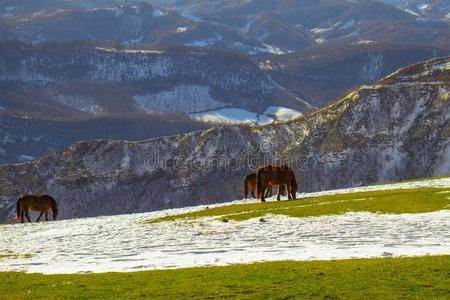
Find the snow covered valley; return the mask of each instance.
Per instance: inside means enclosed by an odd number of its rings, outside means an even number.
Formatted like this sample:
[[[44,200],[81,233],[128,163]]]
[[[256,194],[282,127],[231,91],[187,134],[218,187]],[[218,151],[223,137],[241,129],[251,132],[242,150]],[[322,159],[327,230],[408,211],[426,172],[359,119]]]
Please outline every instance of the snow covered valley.
[[[147,213],[24,224],[4,225],[0,227],[0,253],[15,253],[19,255],[0,258],[0,270],[19,270],[44,273],[72,273],[145,270],[232,264],[274,260],[308,260],[446,254],[450,254],[450,210],[411,214],[379,214],[364,212],[349,212],[345,214],[300,218],[277,215],[266,215],[263,219],[255,218],[244,221],[233,221],[225,222],[216,219],[206,218],[146,224],[146,220],[167,215],[205,209],[205,206],[194,207]],[[386,189],[432,187],[450,187],[450,178],[439,179],[359,188],[327,192],[328,194],[354,192],[377,189]],[[304,194],[300,196],[314,196],[319,194]],[[242,199],[233,203],[245,203]]]

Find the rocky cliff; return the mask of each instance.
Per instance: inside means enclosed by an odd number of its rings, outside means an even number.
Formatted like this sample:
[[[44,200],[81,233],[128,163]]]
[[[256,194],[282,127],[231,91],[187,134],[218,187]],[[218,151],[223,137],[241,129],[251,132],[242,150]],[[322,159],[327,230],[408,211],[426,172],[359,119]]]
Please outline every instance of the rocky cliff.
[[[366,184],[450,173],[450,57],[427,61],[401,69],[373,85],[360,87],[327,107],[293,121],[259,127],[241,126],[221,126],[199,132],[138,142],[102,140],[76,143],[63,151],[29,163],[0,166],[0,220],[4,222],[13,217],[15,201],[20,194],[25,192],[50,193],[59,201],[62,218],[128,213],[233,200],[242,196],[242,177],[261,162],[283,161],[290,164],[296,171],[300,192],[355,186]]]

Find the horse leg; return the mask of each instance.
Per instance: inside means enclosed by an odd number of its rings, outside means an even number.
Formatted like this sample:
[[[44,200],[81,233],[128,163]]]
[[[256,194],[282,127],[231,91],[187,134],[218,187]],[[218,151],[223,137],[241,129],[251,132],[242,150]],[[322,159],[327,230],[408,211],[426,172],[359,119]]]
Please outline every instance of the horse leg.
[[[24,211],[22,208],[21,213],[21,223],[24,223]]]
[[[25,215],[28,221],[28,222],[32,222],[30,219],[28,212],[28,210],[25,210]]]
[[[45,212],[45,218],[47,222],[48,220],[48,211]]]
[[[261,202],[265,202],[265,198],[266,186],[265,188],[264,183],[261,188],[261,192],[260,190],[261,196]]]
[[[272,187],[273,186],[269,185],[267,187],[266,197],[272,197]]]
[[[39,216],[36,220],[36,222],[40,222],[39,221],[43,214],[42,210]]]
[[[251,194],[254,199],[256,199],[255,195],[253,191],[251,191]]]
[[[288,197],[288,199],[292,199],[291,194],[292,196],[292,189],[290,185],[286,185],[287,189]]]
[[[282,185],[279,185],[278,187],[278,191],[277,200],[280,201],[281,200],[280,197],[281,189]]]

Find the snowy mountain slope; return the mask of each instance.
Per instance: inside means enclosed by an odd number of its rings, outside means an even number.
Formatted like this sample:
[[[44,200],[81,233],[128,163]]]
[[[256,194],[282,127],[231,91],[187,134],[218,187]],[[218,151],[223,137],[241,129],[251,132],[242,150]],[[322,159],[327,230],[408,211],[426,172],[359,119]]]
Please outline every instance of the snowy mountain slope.
[[[379,257],[449,254],[450,240],[448,235],[450,211],[446,210],[425,213],[407,214],[377,214],[365,212],[351,212],[340,215],[301,218],[278,215],[264,215],[264,224],[256,218],[244,221],[231,221],[227,223],[209,218],[200,218],[198,222],[180,221],[145,224],[148,220],[168,215],[204,210],[206,206],[197,206],[149,213],[79,219],[29,224],[3,225],[0,240],[0,253],[29,254],[23,257],[3,258],[0,271],[11,270],[48,273],[67,273],[129,271],[233,264],[275,260],[306,260]],[[449,178],[358,188],[351,191],[327,191],[327,194],[401,188],[406,189],[424,187],[450,186]],[[252,202],[247,200],[234,202],[234,204]],[[302,197],[315,196],[303,193]]]
[[[79,142],[61,152],[26,164],[0,166],[1,220],[7,220],[13,213],[15,201],[23,192],[49,193],[61,200],[61,217],[86,216],[138,212],[227,201],[238,198],[242,191],[242,177],[262,162],[285,161],[295,169],[299,185],[299,191],[305,192],[356,186],[376,182],[383,182],[450,173],[450,161],[449,124],[450,108],[448,99],[450,57],[425,62],[402,69],[374,85],[361,87],[351,92],[331,105],[294,121],[260,127],[238,126],[219,126],[205,131],[139,142],[101,140],[90,142]]]

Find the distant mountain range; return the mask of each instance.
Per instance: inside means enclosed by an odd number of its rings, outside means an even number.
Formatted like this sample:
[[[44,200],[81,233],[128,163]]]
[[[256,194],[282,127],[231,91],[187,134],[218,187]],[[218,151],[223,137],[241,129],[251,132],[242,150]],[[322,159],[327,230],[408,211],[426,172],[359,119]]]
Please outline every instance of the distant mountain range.
[[[159,50],[115,48],[108,44],[82,43],[32,45],[20,42],[2,42],[0,48],[0,163],[20,162],[39,157],[49,152],[61,149],[77,141],[104,138],[138,140],[202,129],[212,126],[188,118],[217,122],[239,122],[244,121],[266,123],[273,119],[280,120],[290,119],[324,105],[351,87],[372,82],[407,64],[433,57],[450,54],[449,51],[434,47],[388,46],[377,44],[343,46],[330,49],[313,49],[267,59],[251,60],[244,56],[227,52],[208,49],[168,48]]]
[[[450,55],[449,1],[400,1],[277,0],[216,1],[194,0],[80,0],[5,0],[0,2],[0,163],[24,162],[62,149],[78,141],[102,139],[125,139],[133,141],[178,134],[209,128],[218,123],[247,123],[259,125],[293,119],[322,107],[359,85],[371,84],[399,68],[419,61]]]
[[[66,218],[137,212],[233,200],[242,196],[242,180],[245,174],[263,162],[288,162],[296,171],[300,192],[339,188],[435,175],[448,174],[450,169],[450,57],[430,60],[401,69],[371,85],[365,85],[350,91],[330,105],[295,120],[262,126],[219,126],[203,131],[139,142],[101,140],[76,143],[62,151],[28,163],[0,166],[0,220],[4,222],[13,217],[15,201],[23,192],[50,193],[58,199],[61,207],[61,217]]]
[[[15,39],[36,43],[53,41],[110,40],[128,45],[141,44],[159,47],[176,46],[187,46],[222,49],[252,55],[287,54],[313,46],[328,46],[334,42],[345,43],[371,42],[419,44],[426,44],[438,47],[450,47],[450,33],[449,6],[447,1],[435,1],[427,6],[420,5],[418,1],[391,1],[395,6],[376,1],[344,1],[332,0],[314,1],[310,0],[294,1],[289,0],[241,1],[228,0],[218,1],[191,0],[183,1],[120,1],[116,0],[94,1],[72,1],[50,0],[29,2],[31,1],[3,1],[0,6],[0,40]]]

